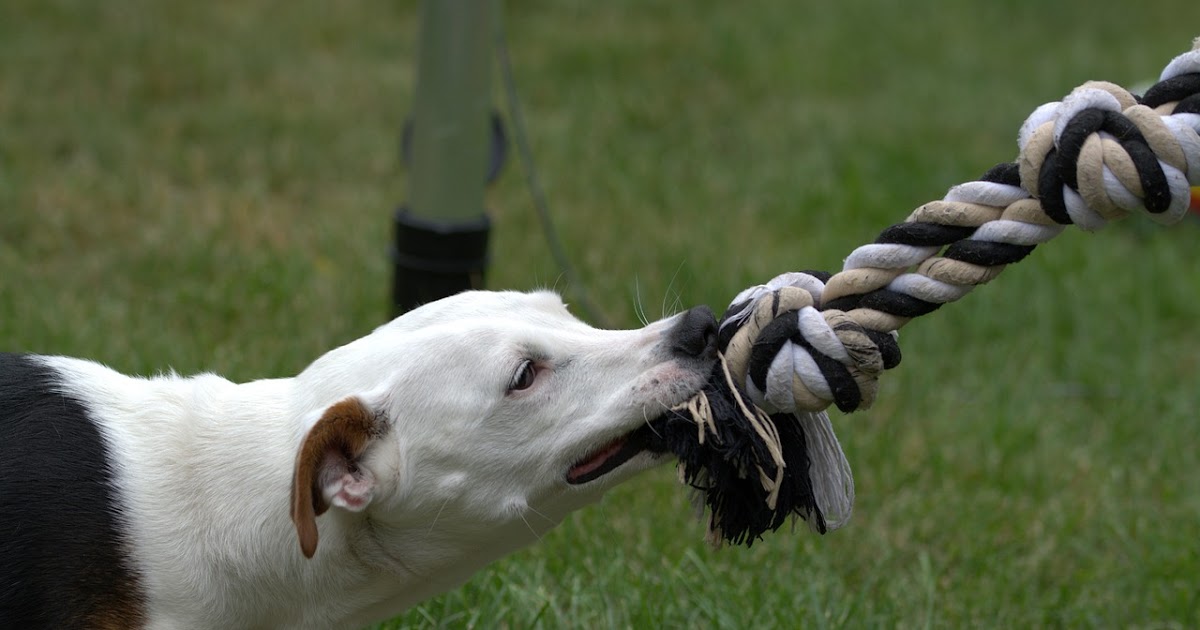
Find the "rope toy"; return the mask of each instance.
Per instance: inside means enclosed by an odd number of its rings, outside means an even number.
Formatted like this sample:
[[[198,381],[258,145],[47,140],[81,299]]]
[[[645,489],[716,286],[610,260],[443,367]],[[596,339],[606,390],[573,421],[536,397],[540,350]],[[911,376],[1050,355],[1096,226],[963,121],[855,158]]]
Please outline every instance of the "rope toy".
[[[678,457],[680,478],[709,509],[709,541],[749,545],[795,516],[820,533],[843,526],[851,515],[854,498],[853,476],[826,412],[830,404],[847,413],[870,407],[876,398],[879,375],[901,363],[897,331],[913,319],[961,298],[1072,225],[1091,232],[1131,213],[1141,212],[1157,223],[1172,225],[1200,207],[1200,37],[1192,49],[1169,62],[1156,84],[1140,97],[1108,82],[1086,82],[1062,100],[1039,106],[1020,128],[1018,160],[994,166],[978,180],[954,186],[942,199],[919,206],[907,219],[884,230],[874,242],[853,250],[837,275],[814,271],[787,273],[737,294],[720,320],[718,340],[721,356],[705,389],[690,401],[675,408],[657,426],[663,446]]]

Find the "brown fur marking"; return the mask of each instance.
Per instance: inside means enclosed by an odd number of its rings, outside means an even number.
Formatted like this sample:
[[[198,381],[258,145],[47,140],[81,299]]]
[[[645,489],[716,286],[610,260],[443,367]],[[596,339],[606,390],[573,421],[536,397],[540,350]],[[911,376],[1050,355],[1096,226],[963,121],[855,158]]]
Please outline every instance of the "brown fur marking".
[[[315,518],[325,512],[328,508],[319,485],[320,472],[327,457],[333,455],[345,462],[353,462],[365,449],[371,438],[379,432],[379,423],[377,418],[358,397],[351,397],[330,406],[306,436],[297,455],[291,497],[291,516],[296,528],[302,551],[307,559],[314,556],[318,541],[318,532]]]

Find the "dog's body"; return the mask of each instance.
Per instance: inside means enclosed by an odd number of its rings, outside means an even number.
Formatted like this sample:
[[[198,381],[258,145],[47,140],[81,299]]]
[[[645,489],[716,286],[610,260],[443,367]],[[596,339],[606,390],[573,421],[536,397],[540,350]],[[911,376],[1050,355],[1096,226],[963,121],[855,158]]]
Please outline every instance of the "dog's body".
[[[598,331],[571,317],[554,294],[469,292],[422,307],[320,358],[296,377],[235,384],[217,376],[132,378],[83,360],[25,355],[0,356],[0,627],[271,628],[349,628],[388,618],[422,599],[456,586],[484,565],[535,540],[574,510],[599,498],[608,488],[663,459],[639,441],[649,420],[696,393],[709,375],[714,353],[712,313],[697,309],[634,331]]]

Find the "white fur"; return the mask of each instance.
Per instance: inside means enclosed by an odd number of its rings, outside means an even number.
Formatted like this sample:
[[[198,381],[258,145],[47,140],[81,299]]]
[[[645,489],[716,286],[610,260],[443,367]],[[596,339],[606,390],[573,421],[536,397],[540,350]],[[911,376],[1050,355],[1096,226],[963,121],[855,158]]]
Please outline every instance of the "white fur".
[[[98,421],[114,455],[119,498],[125,503],[134,567],[142,573],[151,628],[350,628],[385,619],[424,599],[458,585],[484,565],[539,538],[572,511],[598,499],[610,487],[663,459],[643,452],[611,473],[583,485],[567,485],[564,474],[577,460],[695,393],[707,379],[709,361],[675,359],[664,341],[675,317],[632,331],[597,331],[571,316],[553,293],[468,292],[418,308],[360,339],[326,353],[296,377],[235,384],[218,376],[130,378],[91,362],[58,357],[44,359],[66,376],[64,388],[84,401]],[[289,495],[297,448],[325,408],[353,395],[387,418],[388,432],[368,446],[361,463],[369,486],[364,506],[334,507],[317,519],[321,541],[312,560],[303,557],[289,513]],[[545,367],[529,390],[506,391],[524,359],[540,360]]]

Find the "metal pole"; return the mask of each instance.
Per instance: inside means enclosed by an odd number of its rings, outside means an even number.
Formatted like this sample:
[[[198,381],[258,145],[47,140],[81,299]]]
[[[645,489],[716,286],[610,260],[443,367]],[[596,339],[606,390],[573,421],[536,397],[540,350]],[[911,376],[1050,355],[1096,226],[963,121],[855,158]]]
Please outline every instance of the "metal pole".
[[[487,247],[490,223],[484,211],[483,200],[495,132],[491,116],[491,85],[494,15],[498,9],[497,0],[425,0],[422,4],[414,110],[411,129],[409,202],[395,213],[396,243],[392,254],[395,267],[393,302],[397,313],[469,288],[482,288],[487,261]]]

